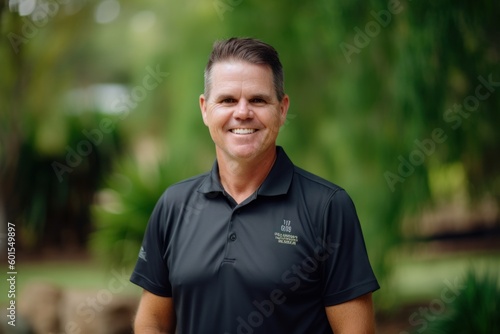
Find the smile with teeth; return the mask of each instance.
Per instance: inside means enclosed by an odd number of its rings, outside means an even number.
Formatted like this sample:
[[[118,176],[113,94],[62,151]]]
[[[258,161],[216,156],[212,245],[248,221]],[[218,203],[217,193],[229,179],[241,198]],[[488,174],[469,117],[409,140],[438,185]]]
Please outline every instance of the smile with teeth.
[[[235,134],[251,134],[257,131],[256,129],[244,128],[238,128],[234,129],[231,129],[230,131]]]

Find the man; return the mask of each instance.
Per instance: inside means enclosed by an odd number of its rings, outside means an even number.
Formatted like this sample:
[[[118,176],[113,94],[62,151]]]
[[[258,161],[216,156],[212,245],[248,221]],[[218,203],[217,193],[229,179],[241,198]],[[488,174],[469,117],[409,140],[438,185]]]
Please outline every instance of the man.
[[[168,188],[157,204],[148,224],[140,254],[131,281],[144,288],[135,322],[135,333],[207,333],[211,334],[286,333],[374,333],[374,318],[371,293],[379,287],[369,263],[359,223],[353,203],[342,188],[294,166],[281,147],[276,146],[277,135],[286,118],[290,100],[283,90],[283,71],[277,53],[273,47],[255,39],[232,38],[215,43],[205,71],[205,92],[200,97],[201,115],[216,146],[216,160],[211,172],[183,181]]]

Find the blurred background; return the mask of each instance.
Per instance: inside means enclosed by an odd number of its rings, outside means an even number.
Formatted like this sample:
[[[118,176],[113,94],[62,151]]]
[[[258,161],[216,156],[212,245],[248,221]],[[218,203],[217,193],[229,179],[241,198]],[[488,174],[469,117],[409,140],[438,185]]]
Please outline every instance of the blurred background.
[[[0,227],[1,255],[7,277],[8,224],[15,225],[17,326],[9,326],[4,315],[0,329],[7,333],[130,333],[130,324],[140,290],[126,282],[137,257],[147,220],[160,194],[172,183],[209,170],[215,157],[214,146],[199,114],[198,97],[203,90],[203,71],[214,40],[235,36],[256,37],[277,48],[285,70],[285,85],[291,101],[288,119],[278,138],[295,164],[344,187],[353,198],[360,217],[370,258],[382,289],[374,294],[378,333],[499,333],[500,193],[499,124],[500,94],[500,3],[496,1],[345,1],[318,0],[305,2],[241,0],[136,1],[124,0],[7,0],[0,2]],[[9,306],[8,286],[1,285],[0,304]]]

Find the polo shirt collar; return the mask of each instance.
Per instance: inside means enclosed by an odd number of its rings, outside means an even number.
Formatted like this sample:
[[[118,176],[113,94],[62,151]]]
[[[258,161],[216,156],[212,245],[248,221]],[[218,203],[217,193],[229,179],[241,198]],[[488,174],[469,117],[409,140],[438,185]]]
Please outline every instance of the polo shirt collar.
[[[275,162],[270,172],[258,190],[257,194],[267,196],[275,196],[279,195],[286,194],[290,186],[292,180],[294,169],[293,164],[284,151],[282,147],[277,146],[277,157]]]
[[[277,158],[267,177],[257,191],[257,195],[268,196],[274,196],[286,194],[290,186],[292,180],[294,168],[293,164],[284,151],[282,147],[277,146]],[[211,170],[207,175],[198,189],[199,192],[206,194],[218,195],[216,193],[224,193],[224,189],[220,182],[218,163],[216,159]]]

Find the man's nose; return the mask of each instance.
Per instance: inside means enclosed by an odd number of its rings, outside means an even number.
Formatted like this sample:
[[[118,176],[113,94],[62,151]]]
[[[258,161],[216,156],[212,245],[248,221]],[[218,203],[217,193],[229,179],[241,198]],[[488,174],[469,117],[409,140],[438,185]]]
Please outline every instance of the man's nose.
[[[246,119],[252,117],[253,113],[251,109],[251,105],[244,99],[240,99],[236,107],[235,113],[234,117],[242,119]]]

